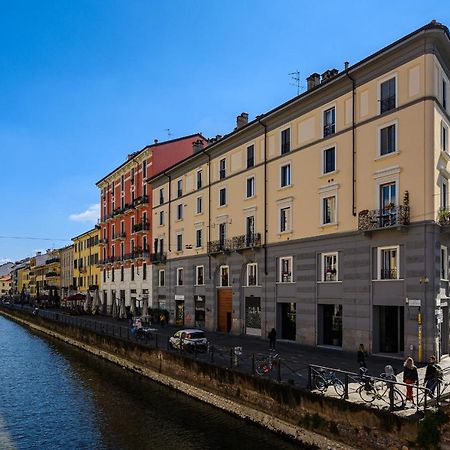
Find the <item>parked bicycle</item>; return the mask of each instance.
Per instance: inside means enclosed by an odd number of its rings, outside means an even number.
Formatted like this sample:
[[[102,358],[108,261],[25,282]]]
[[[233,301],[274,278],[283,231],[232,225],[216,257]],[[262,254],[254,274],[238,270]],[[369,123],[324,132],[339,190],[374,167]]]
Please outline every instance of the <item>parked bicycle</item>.
[[[364,402],[368,403],[372,403],[376,400],[381,400],[391,406],[390,389],[393,380],[386,380],[381,379],[386,377],[384,373],[380,375],[379,379],[366,376],[365,377],[357,391]],[[395,386],[393,386],[392,390],[394,408],[404,408],[406,401],[406,396]]]
[[[255,368],[257,374],[261,376],[269,374],[271,372],[278,362],[279,354],[277,353],[272,354],[271,352],[268,357],[262,360],[256,361]]]
[[[315,388],[319,391],[323,393],[329,388],[327,387],[333,386],[336,393],[338,395],[341,397],[344,397],[345,391],[344,383],[339,379],[334,371],[321,369],[322,370],[314,375],[314,382]]]

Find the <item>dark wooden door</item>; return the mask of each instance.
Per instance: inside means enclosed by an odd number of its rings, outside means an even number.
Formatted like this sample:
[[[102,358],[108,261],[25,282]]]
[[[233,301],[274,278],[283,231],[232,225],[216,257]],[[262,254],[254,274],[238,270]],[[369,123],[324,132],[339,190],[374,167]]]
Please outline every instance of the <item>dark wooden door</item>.
[[[218,290],[218,295],[217,299],[218,305],[218,331],[229,332],[231,329],[232,302],[232,288],[224,288]]]

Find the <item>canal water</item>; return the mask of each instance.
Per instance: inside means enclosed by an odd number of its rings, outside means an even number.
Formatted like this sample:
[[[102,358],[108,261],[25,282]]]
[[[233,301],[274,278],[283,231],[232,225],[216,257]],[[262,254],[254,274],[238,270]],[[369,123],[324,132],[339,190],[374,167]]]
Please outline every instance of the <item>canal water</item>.
[[[21,449],[53,450],[64,449],[108,450],[175,449],[185,450],[198,449],[285,449],[289,450],[303,448],[267,431],[146,379],[56,340],[41,337],[0,316],[0,450]]]

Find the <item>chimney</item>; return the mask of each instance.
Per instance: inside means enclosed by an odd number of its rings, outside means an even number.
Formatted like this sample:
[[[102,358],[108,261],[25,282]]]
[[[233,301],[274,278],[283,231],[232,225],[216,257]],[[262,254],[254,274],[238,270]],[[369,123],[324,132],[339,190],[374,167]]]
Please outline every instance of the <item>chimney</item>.
[[[325,71],[322,75],[321,83],[322,81],[322,83],[326,81],[327,81],[333,77],[338,74],[338,70],[336,69],[332,69]]]
[[[307,90],[310,90],[316,86],[318,86],[320,83],[320,75],[317,73],[313,73],[306,79],[307,81]]]
[[[244,112],[237,116],[236,121],[236,129],[242,128],[244,126],[248,124],[248,113],[246,113]]]
[[[194,141],[192,145],[193,147],[193,152],[194,154],[199,152],[203,150],[204,146],[204,144],[203,140],[199,139],[195,141]]]
[[[344,63],[344,70],[347,71],[349,67],[349,63],[350,62],[346,61]]]
[[[36,251],[36,256],[40,256],[41,255],[41,251]]]
[[[154,144],[157,144],[158,143],[158,139],[154,139]]]

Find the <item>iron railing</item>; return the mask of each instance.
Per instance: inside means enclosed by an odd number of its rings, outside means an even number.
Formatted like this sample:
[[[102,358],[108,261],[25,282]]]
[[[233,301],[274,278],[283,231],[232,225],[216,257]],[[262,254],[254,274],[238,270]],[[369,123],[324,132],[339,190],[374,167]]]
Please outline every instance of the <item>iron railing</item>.
[[[253,233],[232,237],[234,238],[229,239],[223,239],[215,241],[208,242],[208,253],[212,254],[235,251],[239,251],[247,249],[261,246],[261,233]]]
[[[157,264],[161,263],[165,263],[167,259],[167,254],[164,252],[156,252],[158,253],[154,253],[150,254],[150,259],[153,263]]]
[[[394,207],[372,210],[364,210],[359,212],[358,217],[358,229],[362,231],[368,231],[392,227],[409,225],[410,221],[410,207],[403,205],[392,206]]]

